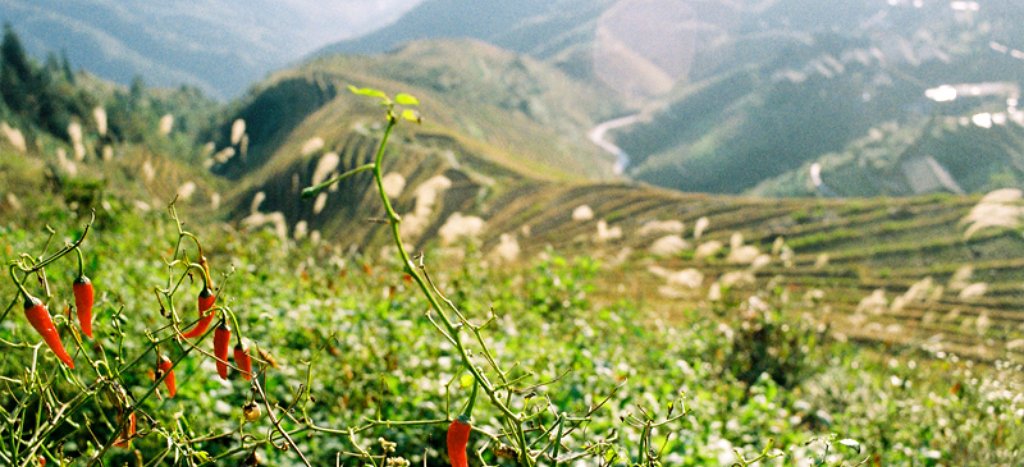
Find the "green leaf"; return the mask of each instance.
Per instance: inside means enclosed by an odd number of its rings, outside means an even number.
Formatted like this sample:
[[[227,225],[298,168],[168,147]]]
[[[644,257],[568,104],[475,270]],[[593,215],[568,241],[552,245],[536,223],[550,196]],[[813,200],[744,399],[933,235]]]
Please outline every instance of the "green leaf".
[[[400,93],[395,96],[395,102],[400,105],[409,106],[418,106],[419,102],[417,98],[409,94],[405,93]]]
[[[468,388],[472,386],[474,379],[474,377],[470,374],[465,374],[460,377],[460,386],[464,388]]]
[[[410,109],[406,109],[402,111],[401,115],[403,119],[416,123],[421,123],[421,117],[417,111]]]
[[[399,394],[400,386],[400,382],[399,378],[393,375],[387,375],[382,378],[384,383],[388,389],[391,394]]]
[[[349,84],[348,88],[353,94],[374,97],[382,99],[388,99],[387,94],[382,91],[376,89],[370,88],[359,88]]]

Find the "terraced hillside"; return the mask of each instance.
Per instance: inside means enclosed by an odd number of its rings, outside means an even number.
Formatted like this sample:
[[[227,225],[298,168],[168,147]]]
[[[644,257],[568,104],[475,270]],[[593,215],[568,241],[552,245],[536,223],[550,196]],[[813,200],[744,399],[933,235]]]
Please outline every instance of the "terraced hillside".
[[[493,264],[518,263],[552,250],[558,254],[597,256],[604,264],[599,295],[610,302],[629,298],[669,317],[693,308],[716,309],[721,304],[744,302],[774,290],[795,310],[829,324],[835,337],[922,349],[933,355],[954,354],[972,359],[1024,361],[1024,323],[1022,316],[1024,241],[1020,234],[1020,191],[1003,189],[986,197],[943,195],[905,198],[807,199],[772,200],[680,193],[639,184],[580,182],[566,184],[540,181],[496,164],[484,165],[471,148],[458,146],[453,139],[410,130],[392,151],[387,177],[402,181],[390,190],[410,241],[422,251],[458,253],[464,241],[477,244]],[[388,228],[375,220],[381,217],[368,174],[347,180],[321,202],[303,203],[297,195],[301,188],[323,179],[325,157],[307,159],[293,178],[279,177],[259,193],[244,195],[264,203],[254,211],[249,203],[240,203],[233,217],[256,226],[269,210],[284,213],[283,234],[298,238],[311,234],[339,248],[376,258],[378,247],[387,244]],[[339,149],[338,171],[367,162],[377,142],[366,127],[350,133]]]
[[[845,2],[841,10],[822,2],[789,0],[776,3],[705,54],[710,58],[695,65],[689,81],[679,84],[669,99],[636,124],[613,132],[618,145],[633,158],[628,173],[637,180],[686,191],[789,196],[805,195],[814,188],[807,181],[810,164],[820,163],[830,189],[843,197],[951,191],[979,192],[1011,185],[1018,176],[1019,149],[1000,147],[996,141],[1019,140],[1024,115],[1018,108],[1022,47],[1017,30],[1024,14],[1019,2],[988,2],[977,11],[965,12],[960,2]],[[919,172],[918,165],[924,160],[960,188],[918,186],[904,179],[903,172]],[[935,89],[954,89],[954,95],[936,99]],[[973,151],[979,140],[985,142],[980,151]]]
[[[777,290],[794,308],[831,325],[836,337],[920,348],[938,356],[943,352],[984,360],[1008,359],[1024,362],[1024,323],[1021,304],[1024,243],[1019,231],[1020,191],[1002,190],[983,197],[938,196],[891,199],[814,200],[810,199],[768,200],[673,193],[635,184],[536,188],[493,203],[503,207],[489,214],[483,248],[497,250],[512,235],[526,257],[548,248],[597,255],[607,264],[602,278],[606,300],[636,299],[669,316],[693,307],[746,299],[762,290]]]
[[[603,259],[600,294],[605,300],[633,299],[666,316],[680,315],[686,309],[715,307],[717,303],[742,302],[767,290],[777,289],[793,309],[830,324],[836,337],[923,349],[933,355],[952,354],[987,361],[1002,359],[1024,362],[1023,284],[1024,242],[1017,227],[991,226],[973,229],[964,220],[984,212],[983,198],[958,196],[841,200],[794,199],[781,201],[674,193],[636,184],[583,184],[567,187],[524,181],[500,194],[489,190],[486,184],[442,164],[412,162],[438,160],[421,154],[391,167],[396,173],[412,169],[405,191],[397,197],[397,207],[417,234],[411,240],[434,239],[433,246],[477,242],[495,264],[516,263],[549,252],[590,255]],[[376,215],[372,210],[355,210],[331,225],[315,224],[327,242],[375,256],[376,246],[386,244],[387,228],[367,219]],[[370,196],[370,179],[346,181],[335,197],[341,200]],[[446,180],[438,190],[438,176]]]

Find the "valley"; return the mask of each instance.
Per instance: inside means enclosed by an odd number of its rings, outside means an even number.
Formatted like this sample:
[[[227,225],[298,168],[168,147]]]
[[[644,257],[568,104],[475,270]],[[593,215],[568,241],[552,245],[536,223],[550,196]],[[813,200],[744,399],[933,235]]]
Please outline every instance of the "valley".
[[[635,123],[640,119],[639,114],[635,114],[606,121],[599,124],[588,132],[588,138],[596,145],[616,158],[614,169],[615,175],[623,175],[628,167],[630,159],[628,154],[612,142],[607,139],[607,135],[609,131],[619,129]]]

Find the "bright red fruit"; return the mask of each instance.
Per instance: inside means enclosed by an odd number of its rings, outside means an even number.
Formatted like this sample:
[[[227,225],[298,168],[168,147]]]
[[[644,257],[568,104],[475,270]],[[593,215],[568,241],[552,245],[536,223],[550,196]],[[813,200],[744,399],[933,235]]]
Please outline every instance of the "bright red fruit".
[[[173,369],[173,362],[166,356],[162,356],[157,368],[161,374],[165,373],[166,375],[164,382],[167,388],[169,397],[173,398],[176,393],[176,381]]]
[[[40,300],[27,294],[24,306],[25,314],[29,322],[42,337],[50,349],[54,352],[56,356],[70,368],[74,369],[74,362],[63,346],[59,334],[54,326],[49,312]]]
[[[247,349],[246,349],[240,344],[236,344],[233,350],[233,355],[236,365],[240,370],[244,379],[248,381],[252,379],[252,361]]]
[[[212,311],[206,312],[211,309],[216,299],[216,297],[210,289],[204,286],[197,300],[198,310],[200,316],[199,320],[192,329],[181,335],[186,338],[193,338],[201,336],[206,332],[213,320],[215,313]]]
[[[94,303],[94,291],[93,286],[90,280],[87,276],[81,275],[73,282],[73,293],[75,300],[77,315],[81,329],[86,336],[93,339],[92,322],[92,311]]]
[[[214,354],[216,361],[217,372],[221,378],[227,380],[228,370],[227,357],[228,359],[228,352],[231,336],[231,331],[223,321],[214,332]]]
[[[468,459],[466,450],[471,430],[471,426],[467,419],[463,417],[459,417],[450,424],[447,434],[447,442],[448,452],[452,467],[468,467]]]

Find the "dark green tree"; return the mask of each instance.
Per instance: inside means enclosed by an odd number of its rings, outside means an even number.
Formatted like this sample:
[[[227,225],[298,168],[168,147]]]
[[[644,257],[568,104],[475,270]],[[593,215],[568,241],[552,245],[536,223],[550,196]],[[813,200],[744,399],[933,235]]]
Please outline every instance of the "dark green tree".
[[[0,94],[9,108],[14,112],[26,116],[35,114],[36,103],[32,91],[36,84],[35,74],[32,66],[19,39],[9,23],[4,25],[3,39],[0,45]]]
[[[67,55],[66,49],[62,49],[60,59],[62,72],[66,81],[71,84],[75,84],[75,75]]]

